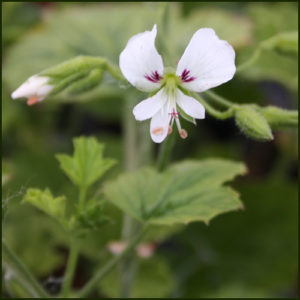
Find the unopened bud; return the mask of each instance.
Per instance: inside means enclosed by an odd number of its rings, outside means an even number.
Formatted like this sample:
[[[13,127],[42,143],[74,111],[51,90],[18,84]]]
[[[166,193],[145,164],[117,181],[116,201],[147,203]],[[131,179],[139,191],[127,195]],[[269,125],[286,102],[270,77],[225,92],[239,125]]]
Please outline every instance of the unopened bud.
[[[295,32],[291,32],[281,33],[265,41],[260,45],[264,49],[271,50],[273,49],[286,54],[297,54],[298,52],[298,32],[294,31]]]
[[[79,80],[74,82],[67,90],[69,94],[75,94],[77,95],[85,92],[94,88],[100,84],[102,80],[103,76],[103,70],[99,69],[94,69],[85,77]]]
[[[242,106],[237,109],[235,116],[235,120],[237,125],[245,135],[257,140],[264,141],[272,140],[273,138],[272,132],[270,127],[264,116],[254,109],[248,106]]]
[[[180,136],[182,139],[186,139],[188,136],[188,134],[186,130],[185,129],[181,129],[179,132]]]
[[[13,99],[20,98],[28,98],[28,105],[32,105],[45,99],[50,93],[52,91],[54,87],[53,85],[49,84],[49,77],[37,75],[33,75],[35,76],[32,76],[14,91],[11,96]]]
[[[103,69],[106,63],[106,59],[98,57],[78,56],[74,58],[64,62],[56,66],[50,68],[42,72],[41,75],[45,75],[50,77],[59,78],[65,78],[71,76],[71,75],[83,72],[88,72],[93,69],[98,68]]]
[[[298,111],[292,111],[283,109],[273,106],[269,106],[264,108],[260,111],[270,125],[274,128],[285,127],[294,127],[298,126]]]
[[[139,244],[136,249],[136,251],[139,257],[144,258],[150,258],[153,254],[156,248],[156,245],[154,243],[150,243],[148,244]]]
[[[120,255],[125,249],[127,245],[126,242],[118,241],[113,241],[115,242],[110,242],[107,246],[108,250],[113,254],[116,255]]]

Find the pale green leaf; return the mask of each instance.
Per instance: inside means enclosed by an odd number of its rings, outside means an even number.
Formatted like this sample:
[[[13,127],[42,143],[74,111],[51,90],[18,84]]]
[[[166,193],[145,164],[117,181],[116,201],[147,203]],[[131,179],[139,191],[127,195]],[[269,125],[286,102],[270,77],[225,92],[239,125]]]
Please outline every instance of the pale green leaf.
[[[95,138],[91,137],[81,137],[73,139],[74,148],[74,152],[73,156],[68,155],[64,154],[59,154],[55,156],[59,160],[61,169],[62,169],[75,185],[87,188],[97,180],[109,169],[115,164],[115,161],[111,159],[103,159],[103,153],[104,145],[99,143]]]
[[[120,176],[116,181],[108,183],[105,187],[105,192],[108,199],[121,209],[136,219],[154,224],[168,225],[176,223],[182,223],[186,224],[193,221],[203,221],[207,223],[211,219],[217,215],[226,212],[239,209],[243,207],[236,192],[229,187],[222,186],[223,183],[238,175],[245,173],[246,170],[243,164],[231,161],[217,160],[193,161],[187,161],[173,165],[163,173],[159,173],[153,169],[147,168],[141,170],[137,172]]]
[[[29,188],[26,193],[23,199],[24,204],[25,203],[29,203],[49,215],[57,219],[62,222],[64,222],[66,202],[66,197],[64,196],[54,197],[49,189],[46,189],[43,191],[39,189],[33,188]]]

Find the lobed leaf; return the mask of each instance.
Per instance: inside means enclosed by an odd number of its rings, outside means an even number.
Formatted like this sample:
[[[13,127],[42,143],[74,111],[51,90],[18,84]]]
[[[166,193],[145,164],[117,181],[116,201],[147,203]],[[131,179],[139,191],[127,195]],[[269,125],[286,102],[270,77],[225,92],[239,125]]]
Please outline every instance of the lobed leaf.
[[[71,180],[74,184],[78,186],[87,188],[91,185],[102,176],[109,169],[115,164],[115,161],[111,159],[103,159],[103,153],[104,145],[99,143],[95,138],[91,137],[80,137],[73,140],[74,148],[74,152],[73,156],[68,155],[64,154],[60,154],[56,155],[56,157],[60,163],[61,168]]]
[[[64,196],[54,197],[49,189],[46,189],[43,191],[39,189],[33,188],[29,188],[26,192],[25,197],[24,195],[23,202],[25,203],[29,203],[34,206],[40,210],[64,223],[65,217],[66,197]]]
[[[193,221],[202,221],[207,222],[217,215],[229,211],[238,209],[243,207],[238,195],[232,188],[222,186],[224,182],[230,180],[237,175],[245,173],[246,170],[244,165],[240,163],[223,160],[214,159],[200,162],[196,161],[187,161],[173,165],[163,173],[159,173],[153,169],[147,168],[141,170],[137,172],[120,176],[117,180],[106,184],[105,189],[105,193],[109,200],[126,213],[143,222],[147,222],[160,225],[170,225],[176,223],[182,223],[186,224]]]

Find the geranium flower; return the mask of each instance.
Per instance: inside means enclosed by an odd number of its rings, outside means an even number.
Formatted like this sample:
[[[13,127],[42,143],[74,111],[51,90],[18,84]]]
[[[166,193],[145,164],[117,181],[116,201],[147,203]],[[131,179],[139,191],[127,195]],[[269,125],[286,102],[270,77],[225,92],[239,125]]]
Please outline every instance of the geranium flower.
[[[49,78],[45,76],[33,75],[35,76],[32,76],[13,92],[11,96],[13,99],[20,98],[28,98],[27,103],[29,105],[33,105],[45,99],[50,92],[51,92],[54,87],[53,85],[46,84],[49,80]]]
[[[151,31],[146,31],[133,36],[128,42],[125,48],[120,55],[120,68],[125,78],[134,86],[138,89],[145,92],[154,92],[154,95],[147,99],[142,101],[134,107],[133,113],[137,121],[143,121],[151,118],[150,127],[150,132],[152,140],[157,143],[162,142],[172,131],[172,127],[175,120],[180,135],[183,139],[187,137],[187,132],[181,127],[179,116],[186,117],[190,116],[193,119],[205,119],[205,110],[202,104],[193,98],[187,95],[188,91],[197,92],[202,92],[231,80],[236,70],[235,63],[235,53],[233,48],[225,41],[219,39],[213,29],[209,28],[203,28],[198,30],[193,36],[177,66],[176,72],[171,72],[164,68],[162,59],[155,47],[155,40],[157,32],[156,24]]]

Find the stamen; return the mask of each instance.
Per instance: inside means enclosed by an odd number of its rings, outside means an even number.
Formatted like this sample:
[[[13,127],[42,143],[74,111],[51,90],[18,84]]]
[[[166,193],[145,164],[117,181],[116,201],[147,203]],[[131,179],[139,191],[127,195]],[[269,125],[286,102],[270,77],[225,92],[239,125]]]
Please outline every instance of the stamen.
[[[38,101],[38,97],[36,96],[34,96],[30,98],[27,100],[27,105],[31,106],[37,103]]]
[[[181,128],[181,124],[180,123],[179,118],[177,118],[175,119],[178,130],[180,133]]]
[[[168,135],[170,135],[171,134],[173,130],[171,126],[169,126],[168,129]]]
[[[162,128],[164,127],[159,127],[154,129],[153,128],[152,133],[156,135],[160,135],[163,134],[164,129]]]
[[[180,129],[182,130],[179,130],[180,137],[183,139],[186,139],[188,136],[187,131],[184,129]]]

